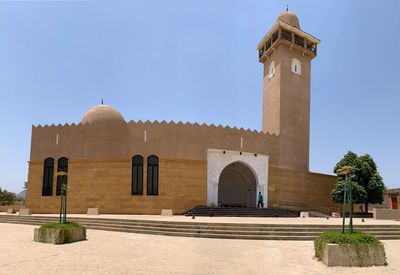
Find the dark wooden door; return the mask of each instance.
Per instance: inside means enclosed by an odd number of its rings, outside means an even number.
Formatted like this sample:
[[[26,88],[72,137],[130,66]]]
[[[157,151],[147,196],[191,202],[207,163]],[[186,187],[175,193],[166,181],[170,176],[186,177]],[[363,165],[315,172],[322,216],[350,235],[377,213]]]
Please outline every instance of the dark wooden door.
[[[391,200],[392,198],[392,209],[398,209],[398,201],[397,196],[392,196]]]

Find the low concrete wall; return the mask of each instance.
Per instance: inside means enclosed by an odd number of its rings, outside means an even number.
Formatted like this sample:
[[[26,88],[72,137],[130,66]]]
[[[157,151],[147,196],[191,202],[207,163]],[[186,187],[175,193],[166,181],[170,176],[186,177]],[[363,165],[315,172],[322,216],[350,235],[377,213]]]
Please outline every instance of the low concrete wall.
[[[386,265],[386,257],[383,245],[375,246],[365,244],[361,245],[347,245],[327,244],[324,248],[322,261],[325,265],[330,266],[357,266],[361,267],[366,266],[379,266]]]
[[[173,216],[173,211],[170,209],[162,209],[161,214],[161,216]]]
[[[100,212],[98,208],[88,208],[87,213],[85,214],[90,215],[100,215]]]
[[[305,218],[309,218],[309,212],[300,212],[300,217]]]
[[[400,210],[396,209],[380,209],[374,208],[373,211],[373,217],[374,219],[378,219],[393,220],[400,219]]]
[[[13,209],[11,208],[7,210],[7,214],[14,214],[17,212]]]
[[[25,208],[25,206],[23,205],[7,205],[3,206],[0,206],[0,212],[5,212],[9,209],[13,209],[15,211],[19,211],[20,208]]]
[[[32,214],[32,210],[30,209],[25,208],[21,208],[19,211],[18,215],[23,216],[33,215]]]
[[[39,228],[35,228],[34,231],[34,241],[46,243],[59,244],[69,243],[84,240],[86,239],[86,229],[87,228],[84,227],[80,228],[70,228],[67,233],[66,230],[58,229],[44,229],[40,230]]]

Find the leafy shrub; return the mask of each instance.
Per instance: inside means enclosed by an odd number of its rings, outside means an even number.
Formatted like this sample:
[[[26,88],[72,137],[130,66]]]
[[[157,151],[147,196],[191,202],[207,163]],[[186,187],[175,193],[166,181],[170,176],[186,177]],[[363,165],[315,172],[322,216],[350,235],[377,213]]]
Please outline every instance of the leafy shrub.
[[[0,186],[0,205],[4,206],[5,205],[10,205],[14,204],[14,203],[16,199],[16,195],[13,193],[6,190],[3,190]]]
[[[374,236],[370,234],[363,232],[355,232],[351,233],[347,232],[344,234],[338,231],[326,231],[314,240],[315,255],[320,261],[323,257],[323,253],[324,247],[327,244],[350,245],[354,245],[362,249],[367,245],[380,246],[384,245]]]
[[[81,224],[74,222],[61,223],[57,222],[52,222],[54,223],[50,223],[42,225],[40,228],[47,229],[70,229],[76,227],[82,228],[83,227]]]

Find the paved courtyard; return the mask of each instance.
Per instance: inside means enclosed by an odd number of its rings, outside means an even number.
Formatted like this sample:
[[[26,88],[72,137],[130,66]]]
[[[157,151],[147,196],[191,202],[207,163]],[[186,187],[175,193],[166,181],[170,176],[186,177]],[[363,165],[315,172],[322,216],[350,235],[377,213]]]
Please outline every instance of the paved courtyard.
[[[313,252],[313,243],[309,241],[266,241],[207,239],[172,237],[88,230],[88,241],[58,246],[33,242],[32,238],[34,225],[0,224],[0,274],[173,274],[311,274],[400,274],[400,241],[384,241],[387,253],[389,265],[385,267],[353,268],[328,268],[312,258]]]

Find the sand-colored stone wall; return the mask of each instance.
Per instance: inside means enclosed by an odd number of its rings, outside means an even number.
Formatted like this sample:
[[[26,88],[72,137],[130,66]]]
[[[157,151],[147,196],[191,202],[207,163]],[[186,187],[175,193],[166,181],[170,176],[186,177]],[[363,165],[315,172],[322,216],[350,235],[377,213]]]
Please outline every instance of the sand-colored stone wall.
[[[160,158],[159,167],[159,196],[146,196],[146,169],[144,169],[144,196],[131,196],[131,159],[116,159],[70,160],[69,164],[68,193],[68,208],[70,213],[86,213],[87,208],[99,208],[101,213],[125,214],[160,214],[162,209],[171,209],[178,215],[193,207],[206,204],[207,190],[207,163],[203,160],[184,160]],[[336,182],[336,177],[296,170],[279,168],[271,166],[269,170],[269,207],[284,207],[281,201],[287,201],[317,204],[322,207],[337,208],[337,204],[331,202],[330,193]],[[59,197],[55,196],[56,190],[56,175],[54,175],[53,186],[53,196],[45,197],[41,196],[43,176],[43,161],[31,161],[29,168],[29,185],[26,203],[26,207],[32,209],[33,213],[58,213],[60,201]],[[146,168],[146,158],[144,165]]]
[[[30,161],[43,160],[50,156],[56,159],[64,156],[73,159],[122,158],[130,158],[135,154],[148,155],[155,154],[163,158],[207,160],[207,149],[216,149],[249,152],[269,155],[271,163],[278,162],[279,154],[277,144],[279,137],[261,132],[220,126],[206,125],[158,122],[132,122],[121,125],[103,124],[97,125],[89,125],[40,126],[32,128],[32,136]]]
[[[314,205],[318,205],[324,208],[329,208],[336,209],[341,206],[333,202],[332,202],[330,194],[336,183],[336,177],[328,175],[314,173],[298,170],[294,170],[275,167],[269,167],[269,207],[284,207],[286,204],[281,202],[286,201],[297,203],[301,203]]]
[[[15,211],[19,211],[20,208],[25,208],[25,205],[21,204],[22,205],[9,205],[1,206],[0,204],[0,212],[5,212],[9,209],[14,209]]]
[[[131,159],[123,158],[116,159],[70,160],[68,178],[68,212],[73,213],[86,213],[87,208],[99,208],[101,213],[126,214],[160,214],[163,208],[171,209],[177,214],[182,213],[195,206],[206,204],[206,174],[207,168],[206,161],[198,160],[183,160],[160,158],[159,163],[159,196],[146,196],[147,164],[145,158],[144,163],[143,196],[131,196]],[[29,185],[27,196],[26,207],[32,209],[33,213],[59,213],[60,197],[56,196],[56,175],[54,175],[53,186],[53,196],[42,197],[43,161],[30,161],[28,179]]]

